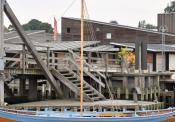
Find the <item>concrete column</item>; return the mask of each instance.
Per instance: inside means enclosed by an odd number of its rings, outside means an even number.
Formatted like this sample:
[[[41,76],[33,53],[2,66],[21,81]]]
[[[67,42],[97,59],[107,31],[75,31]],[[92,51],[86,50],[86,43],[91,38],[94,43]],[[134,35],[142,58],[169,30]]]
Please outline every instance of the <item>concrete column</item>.
[[[3,12],[4,0],[0,0],[0,104],[1,106],[4,105],[4,83],[3,78],[4,64],[4,59],[3,61],[4,57],[3,59],[4,55],[4,23]]]
[[[25,90],[26,83],[26,79],[24,78],[20,78],[19,85],[19,95],[21,96],[25,96],[25,92],[26,88]]]
[[[37,79],[33,78],[30,78],[29,81],[29,96],[28,96],[30,101],[34,101],[37,100]]]

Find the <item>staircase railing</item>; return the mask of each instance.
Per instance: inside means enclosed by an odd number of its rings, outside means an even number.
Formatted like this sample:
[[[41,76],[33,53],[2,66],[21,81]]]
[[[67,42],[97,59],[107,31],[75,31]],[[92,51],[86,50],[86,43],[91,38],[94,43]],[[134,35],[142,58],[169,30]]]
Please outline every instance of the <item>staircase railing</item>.
[[[97,74],[104,79],[104,81],[109,92],[110,98],[113,99],[113,95],[109,86],[109,84],[105,75],[104,75],[100,72],[98,71],[89,64],[84,60],[84,64],[86,68],[87,67],[89,69],[93,70],[93,72]],[[70,60],[74,65],[75,63],[76,68],[80,69],[79,68],[79,66],[77,62],[76,64],[76,59],[80,59],[79,55],[76,54],[71,50],[69,48],[68,52],[69,50],[70,54],[72,54],[73,61],[71,58]],[[101,86],[98,87],[103,86],[101,87],[105,86],[104,87],[106,86],[102,84],[105,84],[103,83],[98,79],[93,74],[89,72],[85,69],[84,72],[89,76]]]

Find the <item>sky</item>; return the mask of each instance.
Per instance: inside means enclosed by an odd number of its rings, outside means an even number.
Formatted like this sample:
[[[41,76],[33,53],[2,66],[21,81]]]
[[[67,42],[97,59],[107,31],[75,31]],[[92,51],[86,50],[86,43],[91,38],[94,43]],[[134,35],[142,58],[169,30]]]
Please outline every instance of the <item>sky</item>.
[[[116,20],[119,24],[137,27],[140,20],[146,20],[147,23],[151,23],[152,24],[157,25],[157,14],[160,13],[164,12],[164,9],[171,0],[86,0],[87,7],[89,15],[89,19],[105,22],[108,22],[112,20]],[[56,18],[58,22],[58,30],[61,30],[61,21],[60,19],[62,16],[67,17],[72,17],[79,18],[80,16],[80,0],[7,0],[7,1],[16,15],[21,24],[25,24],[26,23],[32,19],[37,19],[44,22],[47,22],[53,25],[53,17],[57,17]],[[6,27],[10,24],[10,23],[6,17],[5,18],[4,22]],[[72,5],[71,7],[71,3],[73,3]]]

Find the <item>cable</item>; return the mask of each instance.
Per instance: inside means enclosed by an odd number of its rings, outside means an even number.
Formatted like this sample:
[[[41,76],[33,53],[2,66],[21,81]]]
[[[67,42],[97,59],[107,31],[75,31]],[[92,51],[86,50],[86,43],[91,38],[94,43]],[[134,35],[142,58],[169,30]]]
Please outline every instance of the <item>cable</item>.
[[[73,0],[71,3],[65,10],[61,16],[64,16],[67,12],[73,5],[76,1],[77,0]]]

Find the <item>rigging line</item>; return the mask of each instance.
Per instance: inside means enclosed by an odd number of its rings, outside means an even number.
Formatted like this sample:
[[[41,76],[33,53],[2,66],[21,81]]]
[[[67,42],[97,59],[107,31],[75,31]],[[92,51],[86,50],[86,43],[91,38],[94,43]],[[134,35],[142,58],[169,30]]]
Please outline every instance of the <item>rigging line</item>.
[[[91,36],[92,40],[96,40],[96,38],[93,27],[92,23],[91,23],[87,21],[87,25]],[[86,2],[85,3],[84,2],[85,6],[84,8],[86,13],[85,14],[88,19],[90,18],[89,15]]]
[[[88,22],[87,23],[87,24],[90,34],[92,40],[96,40],[96,39],[92,25],[92,23]],[[89,17],[88,13],[86,13],[87,15],[88,20],[89,18]],[[86,9],[86,11],[87,11],[87,10]]]
[[[73,5],[77,0],[73,0],[65,10],[61,16],[64,16],[67,12]]]

